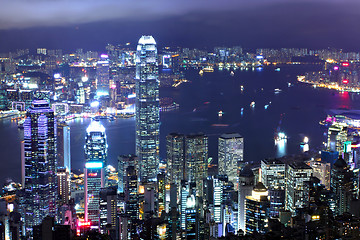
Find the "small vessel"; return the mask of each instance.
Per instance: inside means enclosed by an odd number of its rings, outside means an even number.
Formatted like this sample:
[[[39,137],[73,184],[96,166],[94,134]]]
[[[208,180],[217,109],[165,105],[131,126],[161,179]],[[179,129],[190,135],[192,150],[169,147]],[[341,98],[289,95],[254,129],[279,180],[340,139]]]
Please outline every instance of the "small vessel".
[[[214,72],[214,69],[210,66],[208,66],[204,68],[201,70],[204,72]]]
[[[276,73],[277,72],[280,72],[281,69],[279,68],[275,68]]]
[[[277,88],[275,89],[274,90],[275,93],[280,93],[282,90],[278,88]]]
[[[240,87],[241,91],[244,91],[244,86],[242,84]]]
[[[290,87],[292,86],[292,83],[289,82],[287,83],[289,88]]]
[[[201,70],[199,71],[199,75],[201,75],[202,76],[204,72],[205,71]]]
[[[264,107],[266,110],[269,106],[270,105],[265,105]]]
[[[222,117],[223,113],[224,115],[223,111],[219,111],[218,114],[219,117]]]
[[[254,101],[250,103],[250,107],[254,108],[255,106],[255,102]]]
[[[234,72],[232,70],[230,73],[231,76],[234,76]]]

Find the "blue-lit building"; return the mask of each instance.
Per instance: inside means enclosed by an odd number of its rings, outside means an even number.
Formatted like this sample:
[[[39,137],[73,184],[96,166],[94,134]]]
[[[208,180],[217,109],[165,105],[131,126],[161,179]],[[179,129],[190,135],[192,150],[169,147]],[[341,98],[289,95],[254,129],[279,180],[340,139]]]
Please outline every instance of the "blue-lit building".
[[[156,178],[159,166],[159,140],[160,122],[159,99],[159,81],[158,72],[157,51],[156,42],[152,36],[142,36],[138,42],[136,56],[136,155],[138,156],[140,165],[140,178],[143,180]]]
[[[105,168],[107,161],[107,144],[105,130],[104,126],[98,121],[92,121],[86,130],[87,134],[86,136],[85,151],[85,157],[86,161],[85,166],[85,221],[90,221],[92,228],[99,228],[100,191],[105,185],[106,179],[105,172]]]
[[[44,100],[35,100],[27,111],[24,126],[24,175],[25,180],[23,201],[24,205],[24,213],[26,232],[32,231],[32,227],[41,223],[46,216],[55,216],[57,212],[57,207],[56,203],[57,197],[57,184],[56,169],[57,165],[56,152],[56,124],[54,116],[54,112],[50,107],[48,101]]]

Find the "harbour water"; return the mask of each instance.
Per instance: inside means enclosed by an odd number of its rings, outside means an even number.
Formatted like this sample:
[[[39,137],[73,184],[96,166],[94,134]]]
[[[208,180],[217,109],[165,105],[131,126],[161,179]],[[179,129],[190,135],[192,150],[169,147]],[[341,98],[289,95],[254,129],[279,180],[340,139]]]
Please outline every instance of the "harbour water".
[[[340,93],[333,90],[314,88],[310,85],[297,82],[296,76],[306,71],[319,70],[322,66],[300,65],[281,67],[281,71],[275,71],[275,68],[268,67],[261,70],[235,71],[233,75],[226,71],[215,71],[210,73],[198,74],[199,70],[188,70],[185,77],[190,81],[182,84],[176,88],[160,88],[160,97],[172,97],[180,106],[178,110],[161,113],[160,146],[161,159],[165,159],[166,155],[165,137],[168,133],[177,132],[188,134],[202,132],[209,136],[209,156],[217,160],[217,139],[222,133],[239,132],[244,138],[244,160],[250,162],[259,162],[262,158],[277,157],[287,154],[301,153],[300,144],[305,136],[309,137],[310,148],[315,149],[320,147],[325,139],[324,134],[325,130],[317,123],[327,117],[327,110],[337,108],[360,109],[360,95],[351,93]],[[0,185],[4,182],[7,177],[16,181],[20,181],[20,142],[23,134],[10,119],[0,120],[0,149],[1,153],[0,162]],[[105,127],[109,146],[108,153],[108,164],[117,165],[117,155],[135,153],[135,118],[128,119],[118,119],[114,121],[102,120]],[[71,130],[71,160],[73,169],[82,169],[84,165],[84,152],[85,130],[91,119],[77,119],[70,122]],[[278,127],[289,136],[286,144],[274,145],[274,134]],[[249,106],[252,102],[256,103],[253,107]]]

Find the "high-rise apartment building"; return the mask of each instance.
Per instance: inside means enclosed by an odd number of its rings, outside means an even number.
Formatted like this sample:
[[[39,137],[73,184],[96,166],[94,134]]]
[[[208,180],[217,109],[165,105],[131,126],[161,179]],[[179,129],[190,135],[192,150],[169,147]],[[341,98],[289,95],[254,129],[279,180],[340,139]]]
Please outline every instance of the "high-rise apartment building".
[[[233,182],[235,189],[238,189],[238,175],[240,172],[242,167],[244,166],[243,157],[244,142],[243,138],[240,134],[236,133],[229,134],[224,134],[219,137],[218,144],[218,158],[219,174],[228,176],[229,181]]]
[[[159,165],[159,141],[160,121],[159,98],[159,81],[158,72],[157,51],[156,42],[152,36],[142,36],[138,42],[136,56],[136,136],[136,155],[138,156],[140,165],[140,176],[142,180],[153,179],[157,176]]]
[[[54,217],[57,212],[56,199],[57,201],[56,156],[56,124],[53,111],[50,107],[48,102],[44,100],[35,100],[27,111],[24,126],[24,152],[25,174],[24,197],[25,223],[26,231],[31,231],[32,227],[40,224],[45,217],[49,215]]]

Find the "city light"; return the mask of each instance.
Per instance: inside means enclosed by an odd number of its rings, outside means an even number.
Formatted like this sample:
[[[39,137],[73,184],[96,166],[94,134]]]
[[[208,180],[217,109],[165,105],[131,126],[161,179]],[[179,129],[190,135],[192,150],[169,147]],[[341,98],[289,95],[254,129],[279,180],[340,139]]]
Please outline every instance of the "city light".
[[[85,165],[86,168],[89,169],[98,169],[103,167],[103,163],[101,162],[86,162]]]

